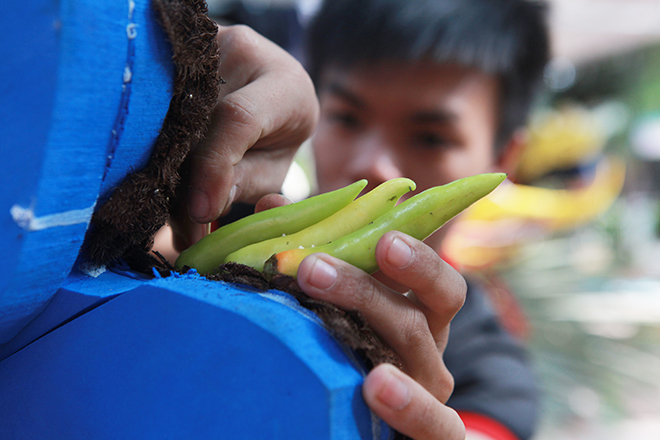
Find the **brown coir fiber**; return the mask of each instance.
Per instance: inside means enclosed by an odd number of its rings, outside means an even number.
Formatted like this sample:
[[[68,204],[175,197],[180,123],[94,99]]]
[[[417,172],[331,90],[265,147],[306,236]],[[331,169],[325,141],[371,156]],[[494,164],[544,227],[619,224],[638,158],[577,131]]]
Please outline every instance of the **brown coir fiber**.
[[[171,43],[176,72],[173,84],[173,94],[166,116],[147,165],[143,169],[131,173],[116,187],[106,202],[94,213],[84,246],[85,255],[93,263],[100,266],[115,262],[138,249],[147,251],[152,247],[154,234],[166,223],[180,178],[179,170],[190,149],[206,134],[211,114],[217,99],[222,81],[219,71],[219,52],[216,40],[217,26],[207,15],[207,6],[203,0],[154,0],[152,4]]]

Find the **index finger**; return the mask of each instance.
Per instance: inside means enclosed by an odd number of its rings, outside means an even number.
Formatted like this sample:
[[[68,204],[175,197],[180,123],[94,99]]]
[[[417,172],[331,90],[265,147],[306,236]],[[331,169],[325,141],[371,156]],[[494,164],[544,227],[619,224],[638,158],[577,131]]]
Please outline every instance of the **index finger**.
[[[443,260],[439,256],[434,250],[420,241],[398,231],[391,231],[384,235],[379,241],[376,247],[376,258],[381,272],[392,280],[412,290],[407,296],[420,307],[426,316],[432,333],[437,342],[444,333],[450,322],[464,303],[467,287],[465,279],[453,268]]]

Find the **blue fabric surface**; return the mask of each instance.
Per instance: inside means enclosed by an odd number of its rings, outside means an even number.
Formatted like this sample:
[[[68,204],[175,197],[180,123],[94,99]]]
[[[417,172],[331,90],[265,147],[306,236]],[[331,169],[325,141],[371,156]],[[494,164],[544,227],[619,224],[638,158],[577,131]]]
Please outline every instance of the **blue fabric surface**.
[[[110,2],[99,0],[42,0],[28,3],[9,2],[0,18],[3,30],[0,40],[2,63],[1,74],[7,93],[0,93],[2,175],[0,241],[0,263],[4,269],[0,284],[0,345],[9,341],[43,309],[70,271],[78,253],[99,194],[118,181],[130,168],[139,166],[144,162],[157,135],[168,107],[171,94],[172,70],[170,48],[156,22],[148,0]]]

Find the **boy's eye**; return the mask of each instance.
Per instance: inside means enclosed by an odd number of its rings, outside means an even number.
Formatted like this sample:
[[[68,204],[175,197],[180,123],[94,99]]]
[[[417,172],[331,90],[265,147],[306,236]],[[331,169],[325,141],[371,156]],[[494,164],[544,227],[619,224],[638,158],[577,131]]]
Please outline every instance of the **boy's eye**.
[[[361,123],[357,116],[351,113],[347,112],[337,112],[332,114],[331,115],[331,119],[345,128],[351,129],[358,128],[361,124]]]
[[[425,149],[442,148],[449,146],[450,143],[447,138],[437,133],[433,132],[422,132],[414,135],[414,143],[418,146]]]

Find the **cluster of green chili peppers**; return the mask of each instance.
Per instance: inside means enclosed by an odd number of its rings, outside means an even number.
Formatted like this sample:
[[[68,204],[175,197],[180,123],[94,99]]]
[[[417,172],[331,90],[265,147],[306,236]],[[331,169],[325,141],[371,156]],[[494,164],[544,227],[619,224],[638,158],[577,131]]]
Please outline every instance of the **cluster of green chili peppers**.
[[[415,190],[416,184],[406,177],[389,180],[361,197],[355,198],[367,184],[366,179],[356,182],[344,188],[295,203],[260,212],[221,227],[181,253],[175,264],[177,268],[191,267],[203,274],[212,273],[223,263],[236,262],[264,271],[295,276],[299,265],[306,256],[316,252],[328,253],[370,273],[375,272],[378,268],[375,258],[375,248],[379,239],[388,231],[397,230],[422,240],[430,235],[463,210],[495,189],[507,176],[502,173],[487,173],[460,179],[446,185],[430,188],[398,204],[399,199],[406,193]]]

